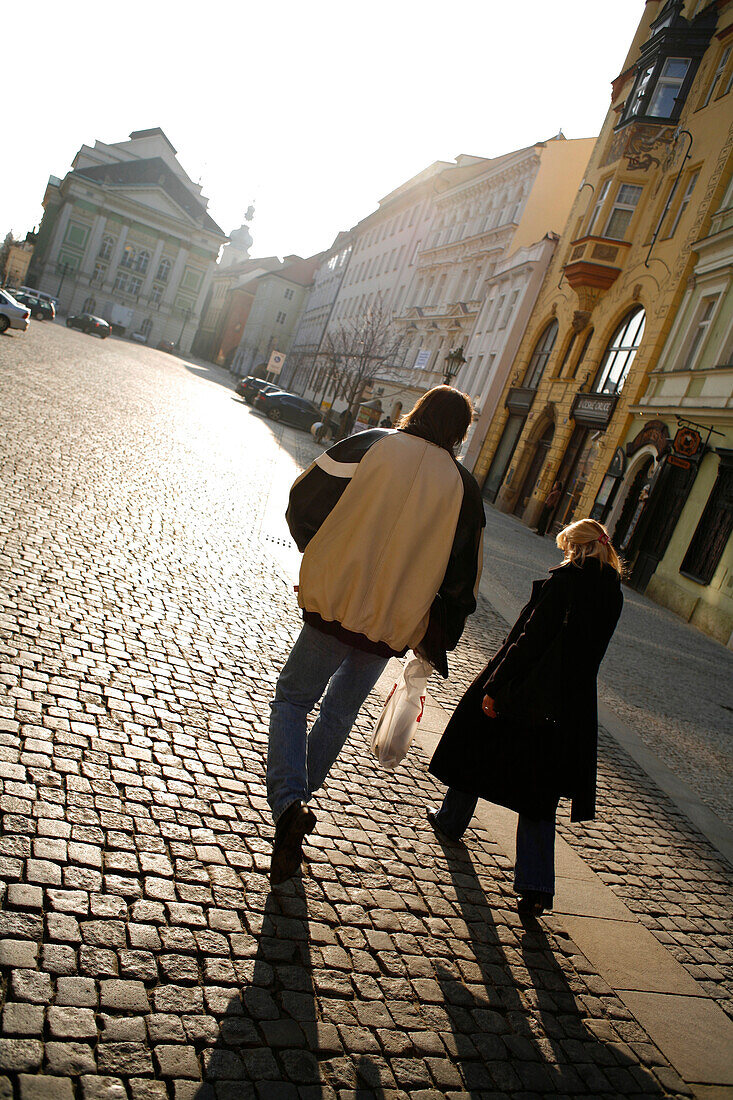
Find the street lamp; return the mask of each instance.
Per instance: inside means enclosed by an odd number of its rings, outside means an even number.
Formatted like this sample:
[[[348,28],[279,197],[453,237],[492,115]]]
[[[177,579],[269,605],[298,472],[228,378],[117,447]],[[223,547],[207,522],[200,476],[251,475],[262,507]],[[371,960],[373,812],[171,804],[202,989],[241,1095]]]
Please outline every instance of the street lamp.
[[[184,318],[181,330],[178,339],[176,343],[176,348],[180,349],[180,345],[183,337],[185,328],[190,319],[192,315],[192,311],[190,307],[186,307],[184,314]]]
[[[463,353],[463,344],[460,347],[453,349],[446,355],[445,359],[446,367],[444,373],[444,384],[450,386],[462,367],[468,361]]]

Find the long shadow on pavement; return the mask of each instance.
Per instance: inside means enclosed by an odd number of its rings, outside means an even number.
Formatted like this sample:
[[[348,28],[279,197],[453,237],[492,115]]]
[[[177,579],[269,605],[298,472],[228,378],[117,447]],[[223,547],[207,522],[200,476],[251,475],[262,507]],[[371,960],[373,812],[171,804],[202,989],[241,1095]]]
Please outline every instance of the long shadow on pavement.
[[[335,1100],[337,1089],[348,1087],[353,1100],[382,1100],[384,1094],[379,1082],[379,1072],[367,1056],[354,1056],[345,1071],[349,1079],[327,1084],[320,1062],[344,1053],[332,1025],[319,1025],[312,967],[306,896],[301,878],[297,878],[267,896],[259,934],[252,942],[257,947],[248,958],[246,944],[240,945],[246,956],[236,962],[242,988],[234,995],[228,990],[229,1003],[210,1004],[219,1022],[219,1038],[214,1046],[204,1051],[204,1077],[195,1094],[195,1100]]]
[[[527,919],[513,927],[497,926],[467,848],[440,839],[468,936],[468,944],[480,972],[480,981],[472,980],[468,989],[458,962],[453,969],[443,961],[435,967],[454,1034],[454,1056],[468,1086],[467,1096],[477,1098],[492,1094],[561,1094],[662,1096],[665,1092],[650,1073],[625,1054],[619,1037],[610,1028],[607,1042],[587,1028],[577,1002],[578,996],[591,996],[580,974],[572,985],[555,956],[555,949],[537,920]]]

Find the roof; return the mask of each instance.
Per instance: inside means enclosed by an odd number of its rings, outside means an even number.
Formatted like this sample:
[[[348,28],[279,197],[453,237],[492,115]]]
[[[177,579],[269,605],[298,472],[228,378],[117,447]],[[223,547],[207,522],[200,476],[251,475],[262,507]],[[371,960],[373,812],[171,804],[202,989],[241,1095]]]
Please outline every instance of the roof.
[[[79,176],[107,186],[125,186],[129,187],[152,186],[159,187],[181,208],[195,221],[202,221],[202,228],[227,240],[227,236],[208,214],[204,205],[196,199],[161,157],[154,157],[136,160],[75,169],[69,175]],[[139,131],[137,136],[147,132]]]
[[[173,146],[167,136],[160,127],[151,128],[132,132],[129,136],[130,140],[142,139],[155,136],[161,137],[171,149],[174,155],[176,155],[177,151]]]
[[[295,256],[286,256],[283,266],[278,270],[268,273],[288,280],[302,286],[308,286],[312,283],[315,273],[321,262],[322,254],[306,259]]]

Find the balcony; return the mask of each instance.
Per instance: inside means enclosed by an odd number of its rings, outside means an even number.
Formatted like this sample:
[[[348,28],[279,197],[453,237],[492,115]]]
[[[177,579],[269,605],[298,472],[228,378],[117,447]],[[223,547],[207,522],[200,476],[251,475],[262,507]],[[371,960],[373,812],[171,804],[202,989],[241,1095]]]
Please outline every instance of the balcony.
[[[571,242],[571,252],[564,270],[565,278],[578,296],[581,309],[591,311],[599,299],[613,284],[621,273],[626,253],[632,247],[630,242],[594,236],[587,236]]]
[[[505,403],[506,408],[513,414],[526,416],[530,411],[536,395],[536,389],[523,387],[512,387],[509,391]]]
[[[577,425],[604,430],[608,426],[615,410],[618,400],[618,394],[587,393],[578,393],[575,398],[571,410],[571,414]]]

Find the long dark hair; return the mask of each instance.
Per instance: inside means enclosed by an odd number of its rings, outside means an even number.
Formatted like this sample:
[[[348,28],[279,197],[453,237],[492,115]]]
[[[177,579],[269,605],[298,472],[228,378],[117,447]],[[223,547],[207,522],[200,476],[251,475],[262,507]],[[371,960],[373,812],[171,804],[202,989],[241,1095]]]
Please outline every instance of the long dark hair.
[[[456,447],[464,440],[473,415],[470,399],[466,394],[450,386],[441,385],[431,389],[418,399],[413,408],[398,421],[397,428],[427,440],[453,453]]]

